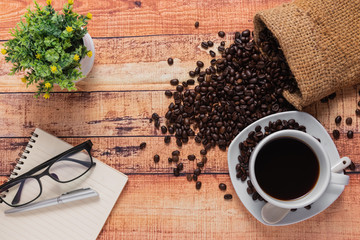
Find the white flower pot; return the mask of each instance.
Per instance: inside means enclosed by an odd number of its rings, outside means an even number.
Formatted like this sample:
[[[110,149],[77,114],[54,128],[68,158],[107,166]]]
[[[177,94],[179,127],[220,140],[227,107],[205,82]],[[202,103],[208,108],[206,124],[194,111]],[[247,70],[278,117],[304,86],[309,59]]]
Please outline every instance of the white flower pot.
[[[80,60],[80,64],[81,64],[80,70],[84,76],[84,77],[74,82],[76,83],[86,78],[86,77],[90,72],[94,64],[95,54],[95,49],[93,41],[89,33],[87,33],[83,38],[84,45],[86,46],[87,50],[93,51],[92,52],[92,57],[89,58],[86,54],[85,57]]]

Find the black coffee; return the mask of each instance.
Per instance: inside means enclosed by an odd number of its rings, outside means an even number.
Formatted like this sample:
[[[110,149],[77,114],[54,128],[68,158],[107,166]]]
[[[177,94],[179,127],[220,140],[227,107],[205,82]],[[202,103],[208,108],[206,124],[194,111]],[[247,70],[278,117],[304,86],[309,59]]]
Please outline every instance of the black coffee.
[[[313,188],[317,181],[319,174],[319,162],[313,150],[306,144],[294,138],[287,137],[273,140],[265,145],[263,147],[259,152],[255,164],[255,171],[256,179],[259,185],[264,192],[273,197],[282,200],[290,200],[298,198],[306,194]]]

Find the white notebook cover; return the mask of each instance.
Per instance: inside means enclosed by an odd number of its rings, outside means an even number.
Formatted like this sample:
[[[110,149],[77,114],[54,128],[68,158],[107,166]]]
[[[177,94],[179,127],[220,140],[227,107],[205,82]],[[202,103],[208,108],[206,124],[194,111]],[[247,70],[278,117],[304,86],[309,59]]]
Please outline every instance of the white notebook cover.
[[[41,178],[43,190],[42,194],[36,201],[52,198],[72,190],[89,187],[95,190],[99,193],[99,197],[81,200],[27,212],[5,215],[4,210],[11,208],[4,203],[0,203],[0,240],[13,240],[17,239],[22,240],[40,240],[44,239],[49,240],[89,240],[96,239],[127,181],[128,177],[124,174],[116,170],[96,159],[92,159],[97,163],[90,171],[80,178],[70,183],[59,183],[46,176]],[[23,165],[17,165],[22,168],[14,171],[20,175],[25,172],[56,155],[72,147],[71,145],[56,137],[40,129],[36,129],[35,133],[39,136],[31,138],[37,142],[28,142],[34,147],[25,149],[31,153],[25,154],[26,158]]]

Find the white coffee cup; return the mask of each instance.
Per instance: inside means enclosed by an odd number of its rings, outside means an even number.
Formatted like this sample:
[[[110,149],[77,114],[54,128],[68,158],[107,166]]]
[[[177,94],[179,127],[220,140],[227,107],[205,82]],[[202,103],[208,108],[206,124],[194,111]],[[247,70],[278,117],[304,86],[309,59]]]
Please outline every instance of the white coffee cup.
[[[283,130],[271,134],[263,139],[259,143],[255,148],[251,155],[249,163],[249,173],[250,179],[257,193],[268,202],[262,209],[262,216],[265,222],[271,224],[275,224],[284,218],[291,209],[300,208],[310,205],[320,198],[327,188],[330,183],[333,184],[347,185],[349,181],[349,176],[338,173],[351,164],[351,160],[346,157],[340,158],[335,165],[331,166],[329,157],[321,144],[312,136],[304,132],[296,130]],[[302,196],[291,200],[283,200],[275,198],[263,191],[256,178],[255,171],[255,163],[259,152],[266,144],[280,138],[292,138],[301,142],[302,142],[312,149],[318,160],[319,166],[319,174],[318,179],[313,188],[309,192]]]

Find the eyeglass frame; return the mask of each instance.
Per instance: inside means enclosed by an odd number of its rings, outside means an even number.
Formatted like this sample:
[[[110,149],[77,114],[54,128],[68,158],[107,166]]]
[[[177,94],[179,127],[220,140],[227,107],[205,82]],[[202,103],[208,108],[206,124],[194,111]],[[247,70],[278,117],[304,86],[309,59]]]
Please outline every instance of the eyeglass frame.
[[[66,183],[71,182],[79,178],[88,172],[92,167],[97,164],[94,162],[90,151],[93,145],[90,139],[86,141],[55,156],[48,160],[33,168],[21,175],[8,181],[0,186],[0,190],[7,187],[13,183],[18,183],[21,179],[33,178],[38,181],[40,187],[40,191],[37,197],[30,201],[26,203],[14,206],[8,203],[0,196],[0,203],[4,203],[11,207],[20,207],[28,204],[34,201],[40,197],[42,193],[42,184],[40,178],[44,176],[48,176],[55,181],[61,183]],[[63,157],[72,153],[79,152],[83,150],[85,150],[88,152],[90,159],[90,165],[88,169],[76,178],[66,181],[61,181],[56,179],[50,174],[49,170],[53,164]],[[36,175],[32,176],[31,175],[45,168],[47,169]]]

